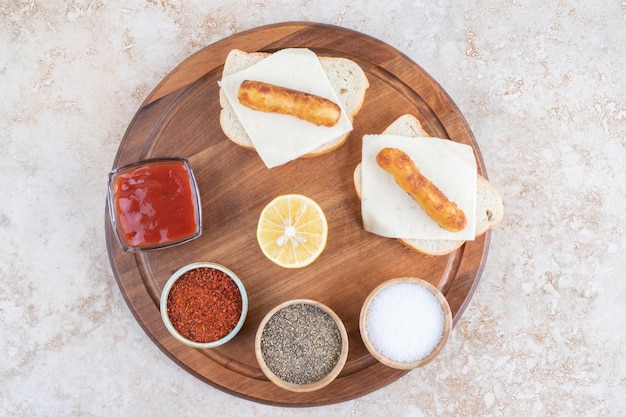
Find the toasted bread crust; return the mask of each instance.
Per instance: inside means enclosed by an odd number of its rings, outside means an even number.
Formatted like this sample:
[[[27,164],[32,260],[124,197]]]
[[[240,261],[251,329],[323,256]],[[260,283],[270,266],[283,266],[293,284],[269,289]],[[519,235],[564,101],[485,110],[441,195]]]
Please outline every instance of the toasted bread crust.
[[[345,58],[335,57],[322,57],[318,58],[332,86],[339,98],[348,118],[352,122],[364,103],[365,93],[369,86],[369,82],[363,70],[354,62]],[[245,130],[239,121],[223,90],[220,89],[219,96],[222,109],[220,113],[220,125],[226,137],[234,143],[247,149],[256,150]],[[249,53],[235,49],[228,54],[223,71],[223,78],[257,63],[272,54],[261,52],[253,52]],[[316,157],[330,152],[343,145],[351,133],[349,132],[337,138],[302,156],[303,157]]]
[[[504,210],[502,199],[496,189],[483,177],[477,174],[477,220],[476,237],[497,226],[503,218]],[[439,256],[448,254],[460,248],[466,242],[461,240],[404,239],[397,239],[408,248],[426,256]],[[383,134],[393,134],[417,138],[430,136],[422,127],[418,119],[411,115],[406,114],[399,117],[386,128]],[[353,178],[356,194],[361,200],[361,162],[354,169]]]

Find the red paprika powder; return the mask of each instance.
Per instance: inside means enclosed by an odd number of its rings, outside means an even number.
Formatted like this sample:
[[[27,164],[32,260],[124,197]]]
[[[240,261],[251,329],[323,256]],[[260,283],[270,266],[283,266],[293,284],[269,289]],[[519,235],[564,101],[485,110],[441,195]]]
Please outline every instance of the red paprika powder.
[[[174,283],[170,290],[167,302],[167,313],[172,324],[178,333],[187,339],[195,342],[204,343],[213,342],[226,336],[236,327],[242,312],[242,296],[236,283],[223,271],[207,267],[201,267],[186,272]]]

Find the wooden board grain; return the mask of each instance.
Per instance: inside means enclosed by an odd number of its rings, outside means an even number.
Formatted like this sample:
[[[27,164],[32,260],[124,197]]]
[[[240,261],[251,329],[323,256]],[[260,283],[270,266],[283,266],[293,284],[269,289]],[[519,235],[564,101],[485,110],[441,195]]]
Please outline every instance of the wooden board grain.
[[[459,319],[479,280],[489,247],[489,233],[444,257],[426,257],[407,249],[397,241],[366,233],[362,228],[359,200],[353,187],[352,172],[360,160],[361,139],[364,134],[379,133],[401,114],[410,113],[418,117],[431,135],[471,145],[475,151],[479,172],[486,177],[484,162],[472,133],[461,113],[439,84],[414,62],[387,44],[362,34],[333,26],[295,22],[266,26],[237,34],[202,49],[175,68],[149,95],[131,122],[121,143],[113,167],[150,157],[181,156],[189,159],[198,182],[203,207],[203,232],[199,239],[175,248],[140,254],[126,254],[117,246],[109,220],[105,217],[108,250],[112,268],[122,294],[138,322],[159,348],[184,369],[212,386],[253,401],[282,406],[313,406],[340,402],[361,396],[393,382],[407,372],[388,368],[375,361],[363,345],[358,326],[360,308],[371,290],[385,280],[402,276],[414,276],[427,280],[442,290],[450,304],[455,323]],[[256,153],[234,145],[222,133],[219,123],[218,83],[226,55],[233,48],[249,51],[274,51],[287,47],[308,47],[321,56],[340,56],[354,60],[365,70],[370,83],[363,107],[354,120],[354,131],[343,146],[329,154],[313,158],[304,158],[270,170],[265,167]],[[346,366],[336,380],[322,390],[306,393],[287,392],[270,383],[261,372],[254,355],[254,336],[261,319],[275,305],[293,298],[313,299],[331,307],[345,323],[349,336],[350,348]],[[170,336],[161,321],[159,310],[160,292],[170,275],[183,265],[198,261],[218,262],[234,270],[246,285],[250,301],[247,321],[238,336],[225,346],[211,350],[198,350],[184,346]],[[262,208],[276,195],[299,192],[316,200],[324,210],[329,222],[329,236],[326,249],[312,265],[298,270],[283,269],[273,264],[264,257],[256,242],[256,224]]]

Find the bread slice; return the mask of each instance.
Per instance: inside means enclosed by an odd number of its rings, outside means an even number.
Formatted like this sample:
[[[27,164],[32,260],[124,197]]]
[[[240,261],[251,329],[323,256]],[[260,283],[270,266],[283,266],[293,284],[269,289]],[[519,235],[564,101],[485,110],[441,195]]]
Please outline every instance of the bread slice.
[[[362,107],[369,82],[363,70],[355,62],[345,58],[331,57],[319,57],[319,61],[351,122]],[[230,140],[243,147],[254,150],[254,145],[236,115],[224,92],[220,89],[219,98],[222,109],[220,115],[220,123],[223,131]],[[236,49],[229,52],[224,65],[222,77],[225,77],[243,70],[257,63],[271,54],[260,52],[247,53]],[[334,150],[345,142],[350,132],[341,136],[304,155],[304,157],[318,156]]]
[[[478,175],[477,179],[476,222],[476,237],[495,227],[502,220],[504,213],[503,201],[495,188],[482,176]],[[466,242],[457,240],[400,239],[399,240],[406,246],[423,254],[436,256],[448,254],[462,246]],[[422,127],[418,119],[411,115],[406,114],[401,116],[385,129],[383,133],[417,138],[430,136]],[[353,179],[357,194],[361,199],[361,164],[359,163],[355,169]]]

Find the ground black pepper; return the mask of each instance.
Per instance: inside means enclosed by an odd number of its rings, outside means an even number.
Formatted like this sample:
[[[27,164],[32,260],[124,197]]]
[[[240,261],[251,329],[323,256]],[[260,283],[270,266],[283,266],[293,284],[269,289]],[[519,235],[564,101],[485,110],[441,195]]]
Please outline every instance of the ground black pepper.
[[[340,330],[331,316],[321,308],[307,303],[288,305],[273,314],[266,324],[262,332],[260,345],[263,357],[269,369],[277,376],[284,381],[296,384],[306,384],[316,382],[330,373],[337,363],[341,354],[342,342]]]

